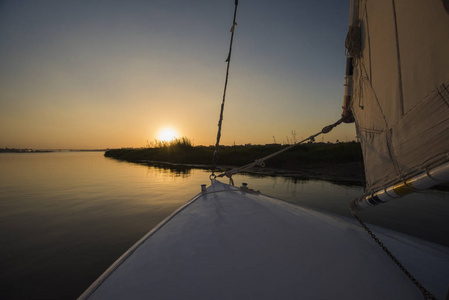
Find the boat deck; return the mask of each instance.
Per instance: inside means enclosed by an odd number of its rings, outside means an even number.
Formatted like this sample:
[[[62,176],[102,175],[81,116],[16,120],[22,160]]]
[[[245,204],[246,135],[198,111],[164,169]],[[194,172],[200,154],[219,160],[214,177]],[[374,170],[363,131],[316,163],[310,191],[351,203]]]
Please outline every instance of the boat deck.
[[[328,299],[423,299],[420,291],[376,244],[362,228],[348,219],[302,207],[257,193],[251,193],[216,181],[205,192],[199,194],[139,241],[100,277],[79,299]],[[443,298],[449,283],[449,252],[447,248],[378,227],[373,227],[379,237],[424,286],[438,297]]]

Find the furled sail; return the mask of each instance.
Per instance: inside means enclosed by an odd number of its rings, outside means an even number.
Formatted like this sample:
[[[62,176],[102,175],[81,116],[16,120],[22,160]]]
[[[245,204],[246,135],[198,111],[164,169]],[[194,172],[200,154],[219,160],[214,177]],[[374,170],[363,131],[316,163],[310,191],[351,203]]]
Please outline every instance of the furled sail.
[[[362,0],[355,0],[352,27],[360,27],[359,34],[348,37],[354,49],[349,49],[353,57],[352,98],[350,106],[354,117],[358,136],[362,146],[366,176],[366,194],[373,193],[445,163],[449,160],[449,5],[447,0],[378,0],[374,1]]]

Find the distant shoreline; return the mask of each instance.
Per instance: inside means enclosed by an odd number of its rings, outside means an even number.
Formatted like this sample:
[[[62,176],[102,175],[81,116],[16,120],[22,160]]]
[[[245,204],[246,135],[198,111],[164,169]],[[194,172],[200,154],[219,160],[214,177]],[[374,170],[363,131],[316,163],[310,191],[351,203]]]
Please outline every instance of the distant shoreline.
[[[361,153],[360,144],[355,142],[333,144],[315,143],[301,145],[267,161],[265,168],[255,167],[244,173],[251,174],[256,174],[270,176],[278,176],[308,179],[316,179],[343,182],[360,185],[364,183],[364,172]],[[105,151],[105,156],[119,160],[156,166],[182,168],[186,167],[207,169],[212,170],[212,158],[215,147],[176,145],[166,147],[134,149],[124,148]],[[271,144],[265,145],[226,146],[220,147],[218,163],[220,171],[215,173],[219,174],[235,166],[241,166],[252,162],[256,159],[260,158],[286,147],[285,145]]]
[[[24,149],[14,148],[0,148],[0,153],[40,153],[61,152],[105,152],[109,150],[110,149],[47,149],[41,150],[39,149],[37,150],[25,148]]]
[[[55,152],[52,150],[41,150],[25,149],[7,148],[0,148],[0,153],[42,153]]]

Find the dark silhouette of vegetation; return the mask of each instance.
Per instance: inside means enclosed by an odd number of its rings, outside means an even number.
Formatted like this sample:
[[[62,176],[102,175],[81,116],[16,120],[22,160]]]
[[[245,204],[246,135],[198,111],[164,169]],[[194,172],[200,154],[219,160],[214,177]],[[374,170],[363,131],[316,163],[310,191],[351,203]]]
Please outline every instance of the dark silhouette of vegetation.
[[[184,149],[186,150],[193,147],[193,142],[192,144],[191,140],[186,137],[182,137],[180,138],[176,138],[170,141],[161,141],[156,139],[153,147],[147,147],[150,148],[165,148],[180,149]]]
[[[328,143],[311,143],[300,145],[278,156],[266,161],[266,167],[289,169],[299,169],[313,165],[317,166],[332,165],[353,162],[361,162],[362,158],[360,144],[356,142],[348,142],[332,144]],[[138,149],[132,148],[126,148],[109,150],[105,152],[105,156],[121,160],[133,162],[151,161],[176,163],[183,164],[199,164],[209,166],[212,164],[212,157],[214,150],[214,146],[193,146],[191,142],[188,138],[183,137],[169,142],[156,141],[152,147],[142,148]],[[256,159],[260,158],[286,147],[286,145],[274,144],[268,144],[266,145],[222,146],[220,145],[218,161],[220,165],[239,166],[247,164],[252,162]]]

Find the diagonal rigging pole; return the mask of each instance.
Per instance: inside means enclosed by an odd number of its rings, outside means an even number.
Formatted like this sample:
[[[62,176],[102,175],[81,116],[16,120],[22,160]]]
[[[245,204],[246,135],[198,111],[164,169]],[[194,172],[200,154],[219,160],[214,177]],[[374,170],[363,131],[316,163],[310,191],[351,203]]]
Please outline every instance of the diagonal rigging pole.
[[[237,25],[236,21],[236,17],[238,4],[238,0],[235,0],[235,7],[233,20],[233,24],[230,31],[231,31],[231,35],[229,51],[228,56],[226,60],[227,64],[226,75],[223,96],[219,120],[218,125],[217,140],[216,138],[215,150],[213,156],[213,173],[211,174],[214,174],[216,167],[218,156],[219,144],[221,136],[221,131],[223,118],[224,106],[226,97],[226,93],[228,81],[230,64],[231,58],[232,49],[235,26]]]
[[[321,134],[326,134],[330,132],[334,128],[341,124],[343,121],[343,119],[339,119],[339,120],[325,127],[320,131],[312,135],[305,139],[278,151],[256,160],[249,164],[239,167],[233,169],[225,172],[216,176],[217,177],[223,177],[225,176],[229,178],[232,184],[232,176],[238,173],[249,169],[253,167],[258,166],[264,167],[265,165],[264,161],[269,159],[291,149],[307,141],[314,141],[317,136]]]

